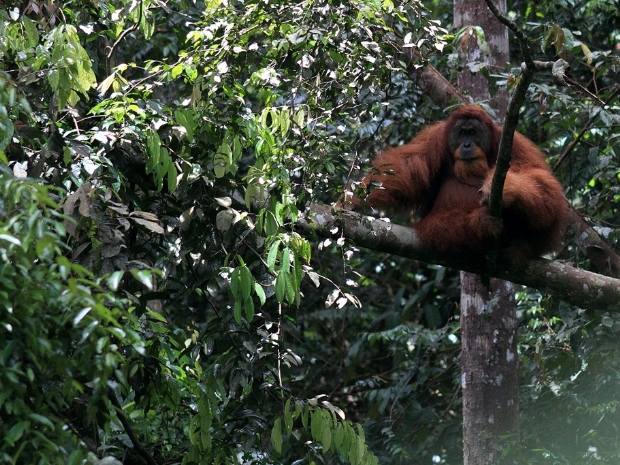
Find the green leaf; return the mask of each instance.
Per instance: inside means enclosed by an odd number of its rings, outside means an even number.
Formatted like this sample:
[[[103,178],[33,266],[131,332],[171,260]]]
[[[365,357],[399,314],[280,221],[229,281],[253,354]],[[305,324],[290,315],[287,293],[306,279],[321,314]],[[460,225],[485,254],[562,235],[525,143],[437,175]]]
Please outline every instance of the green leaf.
[[[241,308],[241,300],[236,300],[234,306],[233,310],[233,314],[234,318],[238,325],[242,323]]]
[[[78,465],[82,464],[85,460],[84,454],[83,454],[82,450],[79,449],[74,451],[69,456],[67,464],[70,465]]]
[[[114,72],[111,74],[99,84],[98,89],[99,94],[101,97],[105,96],[105,95],[109,88],[114,82],[116,78],[116,72]]]
[[[283,225],[284,223],[284,218],[283,214],[284,206],[282,203],[278,202],[277,201],[273,209],[275,219],[279,225]]]
[[[250,271],[245,265],[240,268],[239,278],[240,277],[241,296],[245,301],[250,297],[253,284],[253,278]]]
[[[80,464],[85,462],[86,461],[86,457],[84,457],[84,454],[81,449],[77,449],[79,450],[74,450],[69,457],[68,462],[67,460],[67,465],[80,465]]]
[[[192,143],[194,139],[194,131],[196,127],[196,123],[194,119],[194,112],[190,109],[181,109],[175,111],[175,118],[178,124],[182,125],[185,129],[188,142]]]
[[[347,436],[347,440],[349,447],[348,457],[349,461],[352,465],[356,465],[360,463],[359,451],[358,442],[358,438],[353,429],[349,427],[346,432]]]
[[[282,449],[282,438],[281,423],[281,419],[277,418],[274,423],[271,433],[271,441],[274,448],[277,453],[281,453]]]
[[[147,157],[146,170],[147,175],[155,171],[155,167],[159,164],[160,160],[161,146],[161,141],[158,134],[154,131],[150,131],[147,136],[147,147],[150,157]]]
[[[331,442],[331,429],[328,424],[326,424],[322,432],[322,434],[320,440],[322,447],[324,452],[328,452],[330,448]]]
[[[113,291],[119,290],[118,289],[119,285],[124,275],[124,271],[116,271],[109,276],[106,281],[107,282],[107,286]]]
[[[154,33],[155,29],[155,24],[154,20],[149,20],[151,15],[146,13],[142,15],[142,19],[140,22],[140,28],[143,33],[146,40],[150,39]]]
[[[57,69],[52,69],[47,73],[48,83],[49,83],[52,90],[57,91],[59,87],[60,77],[60,71]]]
[[[161,192],[163,185],[163,181],[169,171],[169,166],[172,164],[169,156],[168,151],[165,147],[162,147],[160,153],[160,158],[159,163],[155,167],[155,177],[157,184],[157,188],[158,192]]]
[[[280,114],[280,126],[281,136],[284,137],[286,136],[290,128],[291,121],[288,112],[283,112],[281,113]]]
[[[86,93],[93,87],[96,85],[96,78],[93,71],[90,69],[90,65],[87,69],[80,66],[77,73],[76,78],[73,82],[74,88],[82,93]]]
[[[300,285],[301,285],[302,275],[302,264],[297,255],[293,255],[293,269],[294,285],[295,289],[299,289]]]
[[[163,323],[167,323],[167,319],[162,315],[156,311],[148,310],[145,313],[150,319],[158,321]]]
[[[289,435],[292,431],[293,423],[293,416],[291,408],[290,409],[291,400],[292,399],[288,398],[285,404],[284,409],[284,416],[285,434]]]
[[[356,424],[358,432],[357,447],[358,448],[357,452],[359,459],[360,463],[363,457],[364,457],[366,448],[364,431],[360,423]]]
[[[49,235],[45,235],[36,241],[36,251],[37,255],[40,259],[44,259],[51,258],[55,250],[56,244],[56,237]]]
[[[231,292],[234,298],[236,299],[240,297],[240,292],[239,294],[240,286],[240,267],[236,267],[231,274]]]
[[[251,323],[254,317],[255,312],[254,311],[254,304],[253,299],[249,298],[244,301],[244,305],[246,320],[249,323]]]
[[[132,269],[131,272],[134,278],[142,284],[149,290],[153,290],[154,286],[153,279],[153,273],[149,270],[140,270]]]
[[[189,424],[189,428],[188,435],[189,439],[192,444],[196,444],[197,442],[197,436],[199,424],[200,424],[200,420],[199,415],[194,415],[190,420]]]
[[[255,292],[259,299],[260,304],[261,306],[265,304],[266,300],[266,295],[262,285],[260,283],[256,282],[255,281],[254,288]]]
[[[183,65],[184,64],[180,63],[178,64],[172,68],[171,73],[171,77],[174,79],[178,77],[183,71]]]
[[[295,123],[296,123],[298,127],[302,128],[304,127],[305,115],[304,109],[299,109],[295,114],[293,119]]]
[[[286,275],[286,293],[287,301],[291,304],[295,302],[296,298],[295,299],[298,289],[297,287],[294,283],[294,278],[292,274],[288,273]]]
[[[310,429],[313,440],[318,441],[322,434],[322,418],[320,414],[320,409],[316,409],[310,414],[311,427]]]
[[[279,227],[278,223],[275,217],[272,212],[268,211],[267,210],[265,218],[265,224],[264,228],[266,236],[273,236],[277,234]]]
[[[276,272],[275,271],[275,266],[279,248],[281,241],[282,240],[278,239],[272,244],[268,253],[267,259],[267,263],[269,271],[272,273]]]
[[[343,424],[339,422],[336,427],[332,433],[332,440],[333,450],[341,452],[342,447],[344,438],[344,429]]]
[[[211,446],[211,441],[210,430],[212,422],[212,418],[211,413],[209,408],[200,409],[200,444],[203,450],[208,450]]]
[[[260,116],[259,123],[260,121],[261,126],[267,126],[267,119],[269,118],[270,112],[270,107],[265,107],[267,108],[264,108]]]
[[[275,291],[276,297],[279,302],[284,302],[285,297],[287,293],[286,292],[286,288],[287,284],[286,281],[288,273],[284,272],[280,272],[276,278],[275,285]]]
[[[31,413],[27,416],[31,419],[50,428],[50,429],[54,429],[54,426],[52,422],[46,417],[42,415],[35,413]]]
[[[15,424],[9,431],[3,439],[6,442],[12,446],[20,440],[26,428],[29,426],[30,422],[26,421],[22,421]]]
[[[216,177],[220,178],[224,176],[229,172],[232,165],[232,151],[229,144],[225,140],[220,146],[214,158],[214,172]]]
[[[37,46],[39,41],[39,36],[37,28],[35,22],[26,16],[22,16],[21,20],[24,27],[26,38],[26,48],[33,48]]]
[[[3,240],[11,243],[17,246],[21,246],[21,242],[18,238],[8,234],[4,233],[0,233],[0,240]]]
[[[177,181],[178,173],[175,164],[171,162],[170,164],[169,162],[167,174],[168,185],[167,185],[169,193],[173,193],[176,189],[177,185]]]
[[[357,428],[358,435],[361,439],[362,443],[365,443],[365,434],[362,425],[358,423],[356,426]]]
[[[241,142],[239,136],[235,136],[233,140],[233,145],[232,154],[233,160],[239,160],[241,156],[242,151],[242,147]]]
[[[292,250],[288,247],[285,247],[283,251],[282,256],[280,270],[285,272],[289,272],[290,270],[290,262]]]
[[[296,289],[293,284],[294,279],[290,272],[282,270],[278,274],[275,284],[276,297],[279,302],[285,302],[292,303],[295,301]]]

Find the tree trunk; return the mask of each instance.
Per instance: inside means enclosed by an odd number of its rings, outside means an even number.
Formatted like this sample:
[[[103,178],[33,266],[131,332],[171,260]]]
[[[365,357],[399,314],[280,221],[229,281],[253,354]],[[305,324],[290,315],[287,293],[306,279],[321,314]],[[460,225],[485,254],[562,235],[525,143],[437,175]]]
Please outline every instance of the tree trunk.
[[[515,310],[514,285],[507,281],[491,279],[487,289],[476,274],[461,273],[462,377],[463,407],[464,463],[468,465],[509,464],[515,461],[515,454],[503,458],[503,453],[509,448],[515,452],[515,444],[518,448],[518,401],[519,397],[517,339],[517,322]]]
[[[515,459],[504,456],[503,452],[519,444],[518,405],[519,398],[517,340],[517,323],[515,311],[514,286],[511,282],[492,279],[486,287],[479,276],[469,273],[461,272],[461,285],[462,372],[464,459],[464,465],[491,465],[513,463]],[[486,100],[490,99],[489,84],[481,73],[474,73],[467,64],[484,62],[484,66],[492,73],[504,69],[508,59],[508,34],[506,28],[497,21],[483,0],[454,0],[454,20],[457,28],[472,26],[465,30],[460,48],[465,68],[458,75],[459,88],[476,100]],[[505,115],[508,99],[505,91],[499,91],[491,100],[491,105],[497,109],[501,119]],[[506,0],[495,0],[500,11],[506,11]],[[482,28],[487,43],[482,44],[479,30],[475,26]],[[489,50],[490,54],[484,55],[483,50]]]
[[[509,59],[508,29],[497,20],[487,6],[484,0],[454,0],[454,21],[456,28],[461,29],[465,28],[459,48],[461,60],[465,67],[458,75],[458,86],[460,91],[466,93],[476,101],[491,99],[491,107],[497,109],[499,118],[503,120],[508,104],[508,95],[504,88],[492,93],[489,88],[489,83],[481,72],[471,72],[472,66],[475,70],[482,66],[487,69],[490,75],[505,70]],[[496,5],[500,11],[506,12],[506,0],[495,0]],[[484,37],[479,37],[478,27],[484,31]]]

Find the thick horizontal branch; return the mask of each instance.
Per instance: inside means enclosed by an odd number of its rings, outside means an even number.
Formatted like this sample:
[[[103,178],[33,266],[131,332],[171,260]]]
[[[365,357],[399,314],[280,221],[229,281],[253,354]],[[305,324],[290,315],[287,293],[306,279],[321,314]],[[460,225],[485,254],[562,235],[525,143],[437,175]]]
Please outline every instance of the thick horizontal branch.
[[[479,274],[494,277],[535,288],[582,308],[615,311],[619,311],[620,293],[620,280],[575,268],[560,262],[541,259],[531,261],[524,267],[518,270],[499,267],[491,269],[485,264],[485,260],[467,261],[454,256],[444,257],[423,246],[413,228],[390,223],[383,220],[347,211],[335,215],[331,206],[312,204],[306,212],[306,217],[298,224],[308,233],[314,233],[323,237],[344,237],[351,240],[358,246]]]

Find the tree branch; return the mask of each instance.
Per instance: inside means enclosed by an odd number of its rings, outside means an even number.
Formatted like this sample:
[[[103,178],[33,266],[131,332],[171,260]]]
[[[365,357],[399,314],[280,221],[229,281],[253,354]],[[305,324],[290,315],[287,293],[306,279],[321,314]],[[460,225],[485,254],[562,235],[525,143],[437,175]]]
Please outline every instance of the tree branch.
[[[590,261],[598,271],[608,276],[616,277],[620,276],[620,257],[616,252],[573,208],[568,208],[568,226],[567,235],[577,247]]]
[[[531,69],[526,66],[522,67],[523,73],[517,85],[514,93],[509,103],[500,141],[497,159],[491,187],[489,202],[489,213],[497,218],[501,218],[503,188],[510,165],[514,137],[514,133],[518,124],[520,108],[525,99],[526,93],[529,86],[533,79],[534,73]]]
[[[510,164],[514,135],[518,122],[520,108],[525,99],[528,88],[533,79],[536,67],[532,57],[527,38],[517,25],[500,12],[492,0],[485,0],[486,4],[498,20],[513,32],[519,41],[523,57],[525,62],[522,66],[522,75],[516,87],[508,106],[502,132],[489,200],[489,213],[497,218],[501,218],[503,186]]]
[[[452,103],[457,102],[464,106],[472,103],[464,96],[438,71],[431,64],[426,64],[426,66],[420,67],[415,66],[419,61],[423,59],[419,52],[413,48],[406,48],[402,50],[408,60],[407,70],[410,78],[418,84],[425,94],[429,96],[433,102],[442,107],[447,107]]]
[[[335,215],[331,206],[312,204],[298,224],[306,233],[314,233],[320,236],[334,238],[345,237],[353,241],[359,246],[453,268],[510,281],[535,288],[582,308],[604,310],[617,312],[620,299],[620,280],[575,268],[560,262],[541,259],[529,261],[523,268],[518,270],[506,268],[500,263],[491,267],[481,260],[467,261],[457,256],[441,256],[426,247],[422,244],[413,228],[386,222],[380,219],[364,216],[348,211]]]
[[[562,153],[553,167],[553,170],[556,171],[579,142],[593,123],[598,117],[598,113],[589,119],[580,132],[571,142],[564,152]],[[620,86],[617,86],[616,88],[608,98],[603,104],[603,108],[604,107],[610,104],[620,92]]]
[[[122,407],[116,398],[114,392],[110,392],[109,399],[112,404],[115,408],[116,414],[124,429],[132,443],[136,451],[145,461],[149,465],[157,465],[157,463],[138,438],[133,429],[130,422],[123,413]]]

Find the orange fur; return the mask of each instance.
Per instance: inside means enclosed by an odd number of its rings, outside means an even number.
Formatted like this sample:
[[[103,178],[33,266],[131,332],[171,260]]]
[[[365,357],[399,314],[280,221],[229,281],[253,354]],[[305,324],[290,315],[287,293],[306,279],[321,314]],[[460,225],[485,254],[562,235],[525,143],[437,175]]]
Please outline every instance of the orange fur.
[[[502,219],[493,218],[488,213],[487,206],[501,132],[501,128],[479,106],[468,106],[455,111],[445,120],[425,129],[408,144],[388,150],[377,157],[373,164],[375,170],[362,179],[361,185],[367,187],[380,183],[381,187],[374,188],[363,201],[356,197],[350,197],[345,200],[352,208],[359,209],[365,206],[393,211],[404,210],[413,212],[421,218],[414,226],[422,242],[441,253],[461,253],[483,257],[493,241],[498,241],[512,260],[519,261],[555,250],[565,229],[566,205],[561,186],[552,174],[539,149],[523,135],[515,133],[511,163],[504,186]],[[456,122],[464,119],[474,120],[490,134],[486,154],[477,146],[468,146],[468,156],[461,157],[460,147],[451,153],[448,144],[448,135]]]
[[[489,166],[486,154],[481,149],[477,147],[475,149],[475,158],[472,160],[462,160],[460,156],[460,148],[457,149],[454,154],[454,173],[457,179],[464,180],[470,179],[485,178],[489,170]]]

